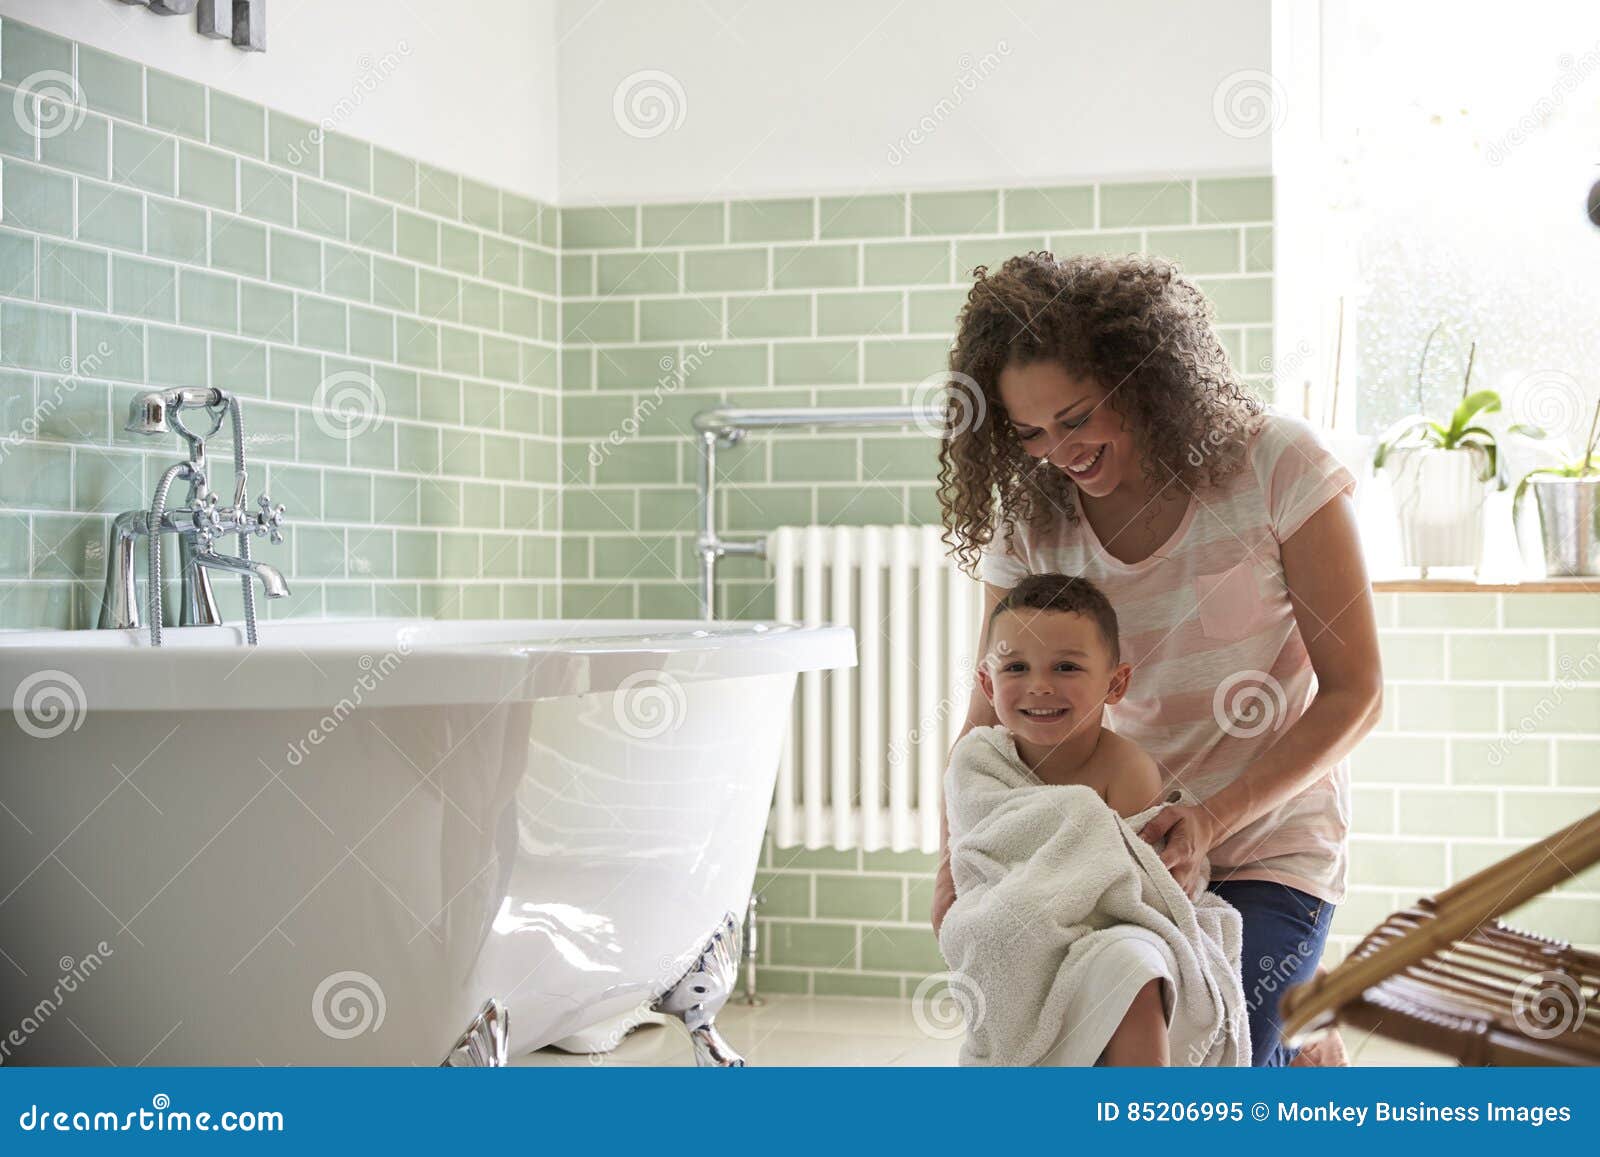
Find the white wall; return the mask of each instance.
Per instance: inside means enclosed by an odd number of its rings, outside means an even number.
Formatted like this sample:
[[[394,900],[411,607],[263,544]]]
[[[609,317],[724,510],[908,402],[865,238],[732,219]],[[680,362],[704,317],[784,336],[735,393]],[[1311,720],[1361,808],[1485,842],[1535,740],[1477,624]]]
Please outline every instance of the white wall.
[[[556,195],[556,0],[460,0],[449,5],[413,0],[270,0],[267,11],[268,52],[254,55],[197,34],[194,16],[160,16],[117,0],[0,0],[0,14],[319,123],[358,91],[362,104],[337,125],[339,131],[527,195],[553,201]],[[392,53],[399,65],[370,93],[355,86]]]
[[[1212,112],[1217,86],[1239,72],[1270,68],[1269,0],[1216,0],[1199,5],[1166,0],[1007,0],[993,3],[968,0],[816,0],[738,5],[705,0],[560,0],[559,22],[561,200],[565,204],[873,188],[985,186],[1099,177],[1266,171],[1270,160],[1270,134],[1242,136],[1222,130]],[[648,69],[667,73],[682,91],[682,123],[653,137],[629,135],[614,117],[613,95],[625,78]],[[896,164],[889,155],[926,116],[933,129]]]
[[[0,0],[0,13],[317,122],[348,98],[368,62],[409,47],[397,71],[338,126],[341,131],[526,194],[567,204],[890,188],[964,187],[1083,179],[1265,171],[1270,161],[1270,135],[1239,136],[1220,128],[1213,108],[1218,86],[1241,72],[1269,69],[1269,0],[1128,0],[1114,5],[1084,0],[812,0],[805,4],[658,0],[269,0],[267,54],[248,54],[196,34],[191,17],[161,17],[119,0]],[[624,79],[649,70],[668,74],[662,90],[683,112],[681,124],[657,135],[632,135],[619,126],[613,102]]]

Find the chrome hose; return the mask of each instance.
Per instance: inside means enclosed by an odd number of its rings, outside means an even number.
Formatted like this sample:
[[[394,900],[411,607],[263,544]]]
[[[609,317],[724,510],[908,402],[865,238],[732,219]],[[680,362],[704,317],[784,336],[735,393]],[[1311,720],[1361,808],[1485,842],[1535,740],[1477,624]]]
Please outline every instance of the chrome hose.
[[[156,489],[149,514],[148,535],[148,597],[150,641],[152,647],[160,647],[163,615],[162,538],[161,533],[169,491],[174,480],[190,471],[189,463],[176,463],[164,472]]]
[[[251,560],[251,535],[244,524],[247,476],[245,462],[244,431],[241,403],[235,394],[229,398],[232,422],[233,452],[236,481],[234,499],[236,517],[239,521],[238,546],[240,557],[247,562]],[[243,596],[243,606],[248,645],[258,645],[255,596],[251,575],[245,574],[240,579]]]

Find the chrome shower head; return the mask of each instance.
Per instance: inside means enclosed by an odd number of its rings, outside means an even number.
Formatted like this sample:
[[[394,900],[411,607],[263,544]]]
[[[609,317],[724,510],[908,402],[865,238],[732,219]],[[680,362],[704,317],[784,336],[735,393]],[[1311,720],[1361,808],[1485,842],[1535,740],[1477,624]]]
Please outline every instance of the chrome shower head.
[[[124,427],[126,432],[153,435],[169,432],[168,417],[168,396],[158,391],[136,396],[130,403],[128,419]]]
[[[164,391],[154,391],[136,396],[130,403],[128,420],[124,427],[126,432],[153,435],[172,432],[190,436],[175,413],[183,407],[217,407],[227,397],[221,390],[198,388],[180,388]]]

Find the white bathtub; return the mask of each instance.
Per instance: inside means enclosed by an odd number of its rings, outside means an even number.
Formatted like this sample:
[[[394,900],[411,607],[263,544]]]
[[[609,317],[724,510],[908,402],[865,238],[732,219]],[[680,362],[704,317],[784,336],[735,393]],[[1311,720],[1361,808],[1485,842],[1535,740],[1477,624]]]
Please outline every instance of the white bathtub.
[[[684,1005],[683,978],[726,917],[744,917],[799,671],[854,665],[851,630],[746,623],[393,621],[268,623],[252,650],[236,628],[169,628],[158,651],[138,632],[0,632],[0,1062],[15,1064],[441,1064],[491,999],[509,1010],[510,1054],[531,1051],[668,994]]]

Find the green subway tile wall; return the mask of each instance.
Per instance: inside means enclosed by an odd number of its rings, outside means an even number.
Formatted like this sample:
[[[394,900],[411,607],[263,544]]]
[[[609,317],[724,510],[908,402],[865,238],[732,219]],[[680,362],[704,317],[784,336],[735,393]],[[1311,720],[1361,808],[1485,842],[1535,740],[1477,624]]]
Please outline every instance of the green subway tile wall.
[[[144,390],[177,385],[223,386],[243,396],[254,483],[290,508],[285,544],[257,548],[291,580],[292,597],[262,604],[272,615],[554,616],[558,613],[560,440],[556,215],[549,207],[6,19],[0,26],[0,490],[0,626],[92,627],[99,609],[107,527],[114,513],[147,504],[158,472],[180,456],[176,438],[148,439],[121,431],[130,397]],[[226,618],[239,617],[237,584],[217,583]],[[224,469],[232,447],[224,435],[209,450]]]
[[[908,403],[922,380],[941,369],[973,267],[1041,247],[1060,253],[1145,251],[1179,258],[1218,303],[1220,332],[1247,380],[1270,396],[1271,284],[1271,180],[1265,176],[1062,187],[719,201],[674,205],[614,205],[561,210],[563,473],[562,591],[566,614],[671,617],[696,614],[694,538],[697,454],[690,419],[695,411],[718,404],[790,406]],[[908,429],[782,433],[782,437],[757,437],[718,455],[721,530],[755,534],[783,523],[937,522],[935,440]],[[719,613],[732,618],[771,617],[771,587],[765,562],[735,556],[719,564]]]

